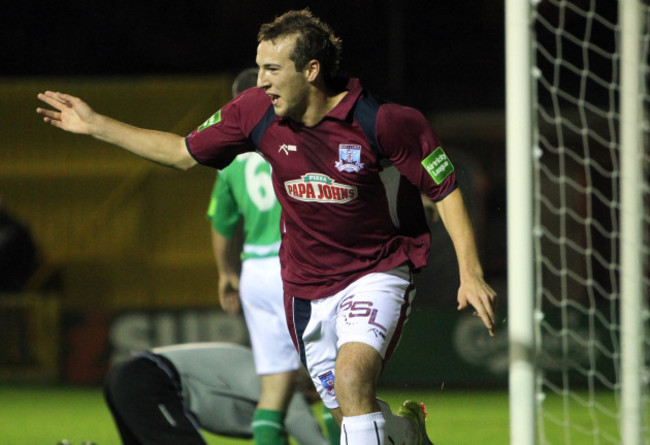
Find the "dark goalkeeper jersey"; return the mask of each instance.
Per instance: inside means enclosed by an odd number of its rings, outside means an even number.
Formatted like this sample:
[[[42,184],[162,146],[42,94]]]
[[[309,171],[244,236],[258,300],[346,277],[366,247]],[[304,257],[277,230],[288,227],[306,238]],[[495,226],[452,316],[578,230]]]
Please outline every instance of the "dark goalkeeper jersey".
[[[274,189],[282,208],[281,227],[282,239],[280,254],[285,294],[298,298],[315,299],[330,296],[365,274],[390,270],[405,263],[416,269],[425,266],[430,247],[430,238],[418,189],[437,202],[457,187],[455,174],[438,138],[422,114],[411,108],[379,101],[364,91],[356,78],[347,82],[348,93],[331,112],[312,128],[275,115],[270,99],[261,87],[248,90],[226,105],[186,138],[188,150],[199,163],[222,169],[239,153],[258,150],[271,165]]]

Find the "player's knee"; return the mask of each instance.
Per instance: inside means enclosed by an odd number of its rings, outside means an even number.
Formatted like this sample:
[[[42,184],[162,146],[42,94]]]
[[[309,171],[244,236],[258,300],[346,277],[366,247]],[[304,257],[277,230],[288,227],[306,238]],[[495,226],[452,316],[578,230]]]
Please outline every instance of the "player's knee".
[[[374,400],[375,390],[376,383],[381,369],[381,359],[378,353],[372,348],[364,344],[358,343],[350,343],[342,346],[337,357],[335,384],[337,394],[337,398],[344,397],[353,403],[357,403],[361,401]]]

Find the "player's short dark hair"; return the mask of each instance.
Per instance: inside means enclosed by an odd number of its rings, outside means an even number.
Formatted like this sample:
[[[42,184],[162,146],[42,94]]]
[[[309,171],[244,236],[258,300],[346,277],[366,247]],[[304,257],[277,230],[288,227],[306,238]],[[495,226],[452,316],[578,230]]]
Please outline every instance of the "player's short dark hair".
[[[272,22],[262,25],[258,34],[258,42],[267,41],[275,42],[279,38],[292,35],[297,35],[295,47],[290,55],[290,59],[294,62],[297,72],[305,69],[309,61],[314,59],[319,61],[326,81],[336,76],[338,73],[342,49],[342,41],[333,32],[330,26],[312,15],[309,9],[287,11]]]

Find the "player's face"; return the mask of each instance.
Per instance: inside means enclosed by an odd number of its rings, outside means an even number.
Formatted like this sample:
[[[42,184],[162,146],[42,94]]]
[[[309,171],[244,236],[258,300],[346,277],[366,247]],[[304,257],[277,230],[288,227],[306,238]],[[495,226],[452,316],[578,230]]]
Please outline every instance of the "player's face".
[[[296,36],[288,36],[274,41],[263,41],[258,45],[256,62],[259,67],[258,86],[264,88],[271,99],[276,115],[283,117],[289,117],[300,123],[307,107],[309,96],[309,85],[306,72],[297,71],[294,63],[289,57],[295,44]]]

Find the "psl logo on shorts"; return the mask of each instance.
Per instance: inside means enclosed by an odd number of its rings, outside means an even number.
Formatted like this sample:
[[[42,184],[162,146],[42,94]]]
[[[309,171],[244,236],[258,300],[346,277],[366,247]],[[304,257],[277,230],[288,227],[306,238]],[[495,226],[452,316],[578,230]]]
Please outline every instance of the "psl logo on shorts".
[[[318,376],[323,386],[328,394],[332,396],[335,396],[334,382],[334,376],[331,370],[327,372]]]

